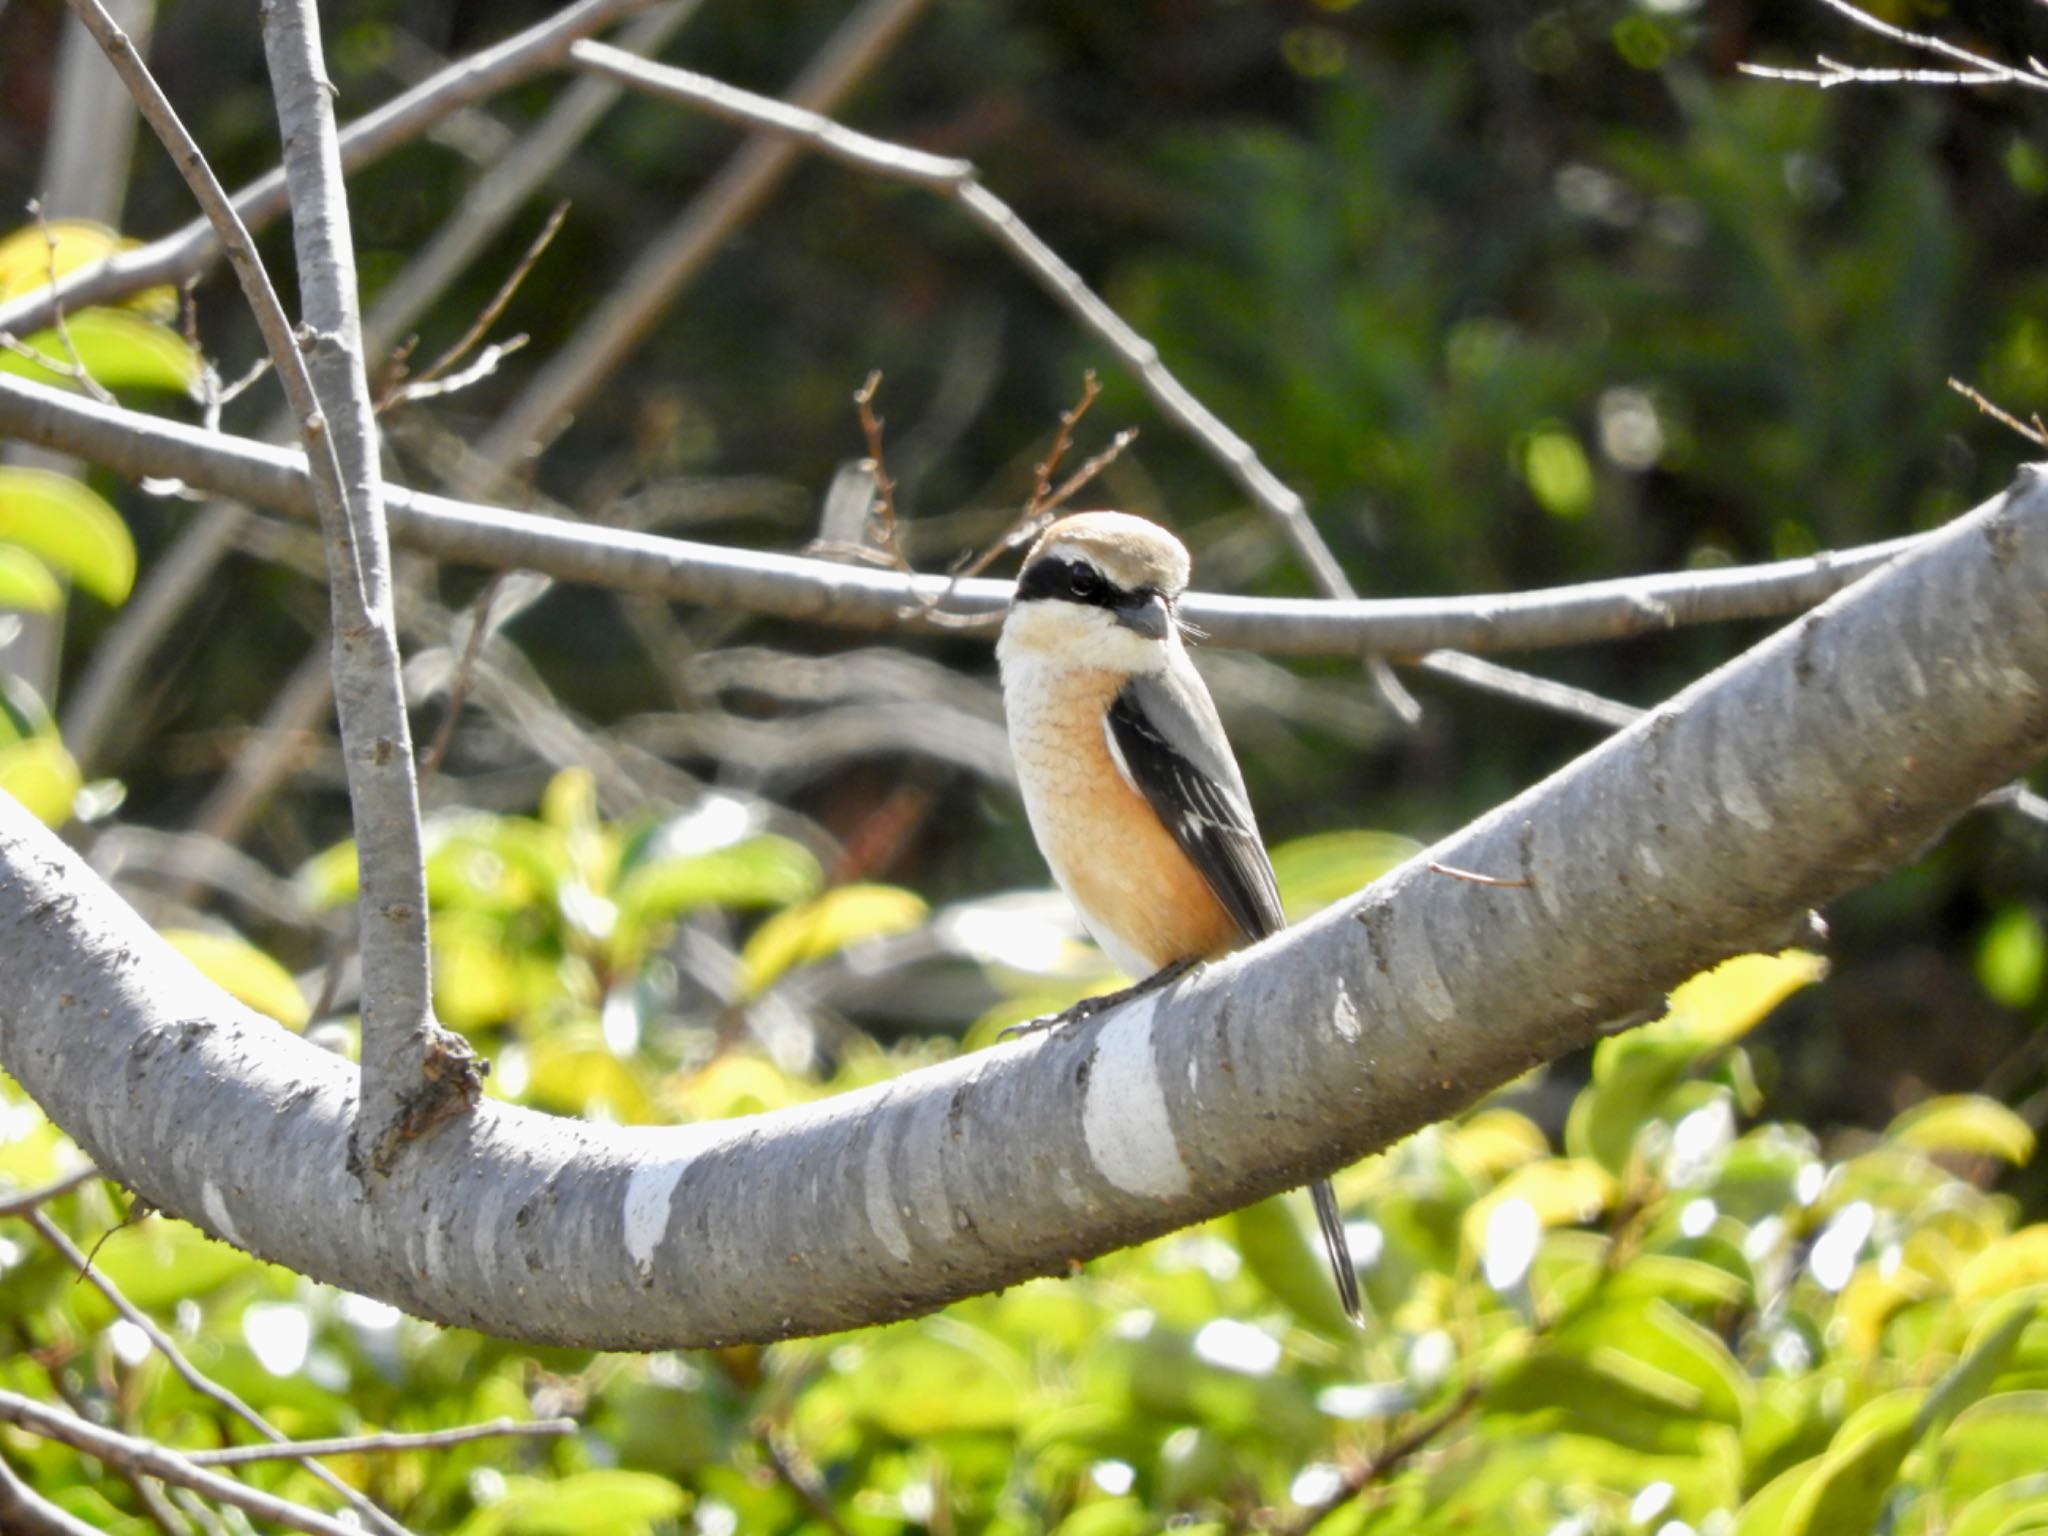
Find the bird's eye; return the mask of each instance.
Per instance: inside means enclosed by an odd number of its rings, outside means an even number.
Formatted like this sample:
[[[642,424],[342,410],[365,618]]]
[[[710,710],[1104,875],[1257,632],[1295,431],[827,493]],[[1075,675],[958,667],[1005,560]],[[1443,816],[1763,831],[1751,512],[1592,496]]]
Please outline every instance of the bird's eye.
[[[1105,587],[1104,578],[1091,566],[1078,563],[1072,566],[1069,579],[1070,588],[1076,598],[1087,600],[1100,596]]]

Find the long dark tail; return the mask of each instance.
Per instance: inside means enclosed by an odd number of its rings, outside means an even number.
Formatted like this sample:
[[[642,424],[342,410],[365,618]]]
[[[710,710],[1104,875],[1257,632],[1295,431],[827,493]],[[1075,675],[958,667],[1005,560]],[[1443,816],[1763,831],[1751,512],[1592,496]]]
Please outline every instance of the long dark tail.
[[[1318,1224],[1342,1307],[1353,1324],[1363,1326],[1364,1317],[1356,1269],[1351,1256],[1343,1222],[1332,1184],[1320,1179],[1309,1186]]]

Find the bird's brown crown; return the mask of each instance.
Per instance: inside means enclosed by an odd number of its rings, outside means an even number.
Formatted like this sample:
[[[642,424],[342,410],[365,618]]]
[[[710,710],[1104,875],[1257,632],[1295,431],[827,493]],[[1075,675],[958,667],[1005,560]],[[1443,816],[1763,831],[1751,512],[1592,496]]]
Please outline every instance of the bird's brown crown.
[[[1170,532],[1145,519],[1121,512],[1101,511],[1073,514],[1052,524],[1033,546],[1023,565],[1027,571],[1042,559],[1084,559],[1117,588],[1130,593],[1149,591],[1171,598],[1185,590],[1192,570],[1187,550]]]

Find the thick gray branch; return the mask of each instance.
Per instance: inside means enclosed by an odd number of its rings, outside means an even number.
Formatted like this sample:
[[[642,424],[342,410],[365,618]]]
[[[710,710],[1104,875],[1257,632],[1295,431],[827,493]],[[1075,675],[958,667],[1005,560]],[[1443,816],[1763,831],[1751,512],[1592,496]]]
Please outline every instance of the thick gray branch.
[[[1496,652],[1628,637],[1687,624],[1778,616],[1810,607],[1913,546],[1918,538],[1902,538],[1838,553],[1762,566],[1628,578],[1508,595],[1349,601],[1268,599],[1192,594],[1182,610],[1218,644],[1280,655],[1422,655],[1441,648]],[[394,541],[443,560],[492,568],[527,568],[567,581],[857,630],[933,629],[926,604],[943,603],[946,614],[981,616],[991,638],[1010,586],[994,580],[948,581],[793,556],[736,549],[560,521],[386,485],[383,492]],[[304,518],[312,514],[302,457],[290,451],[85,400],[0,375],[0,433],[82,455],[132,478],[169,478]]]
[[[178,960],[49,833],[11,807],[0,808],[0,1061],[94,1159],[153,1202],[269,1259],[442,1320],[531,1339],[628,1348],[780,1337],[902,1317],[1199,1220],[1342,1166],[1597,1034],[1707,963],[1784,940],[1809,908],[1910,860],[1957,816],[2048,750],[2048,484],[2033,470],[2001,496],[1430,852],[1441,864],[1529,882],[1504,889],[1432,873],[1422,858],[1298,928],[1108,1015],[795,1111],[669,1130],[588,1126],[489,1103],[413,1151],[372,1202],[342,1169],[356,1079],[350,1066],[239,1010]]]

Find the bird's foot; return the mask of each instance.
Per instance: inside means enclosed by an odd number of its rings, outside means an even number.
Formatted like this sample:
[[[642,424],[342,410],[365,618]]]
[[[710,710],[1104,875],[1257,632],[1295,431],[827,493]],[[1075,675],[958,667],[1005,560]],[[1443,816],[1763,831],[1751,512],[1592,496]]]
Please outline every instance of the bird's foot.
[[[1042,1032],[1083,1021],[1164,987],[1196,968],[1203,962],[1192,958],[1169,964],[1144,979],[1122,989],[1081,999],[1061,1012],[1009,1026],[999,1032],[998,1040]]]

